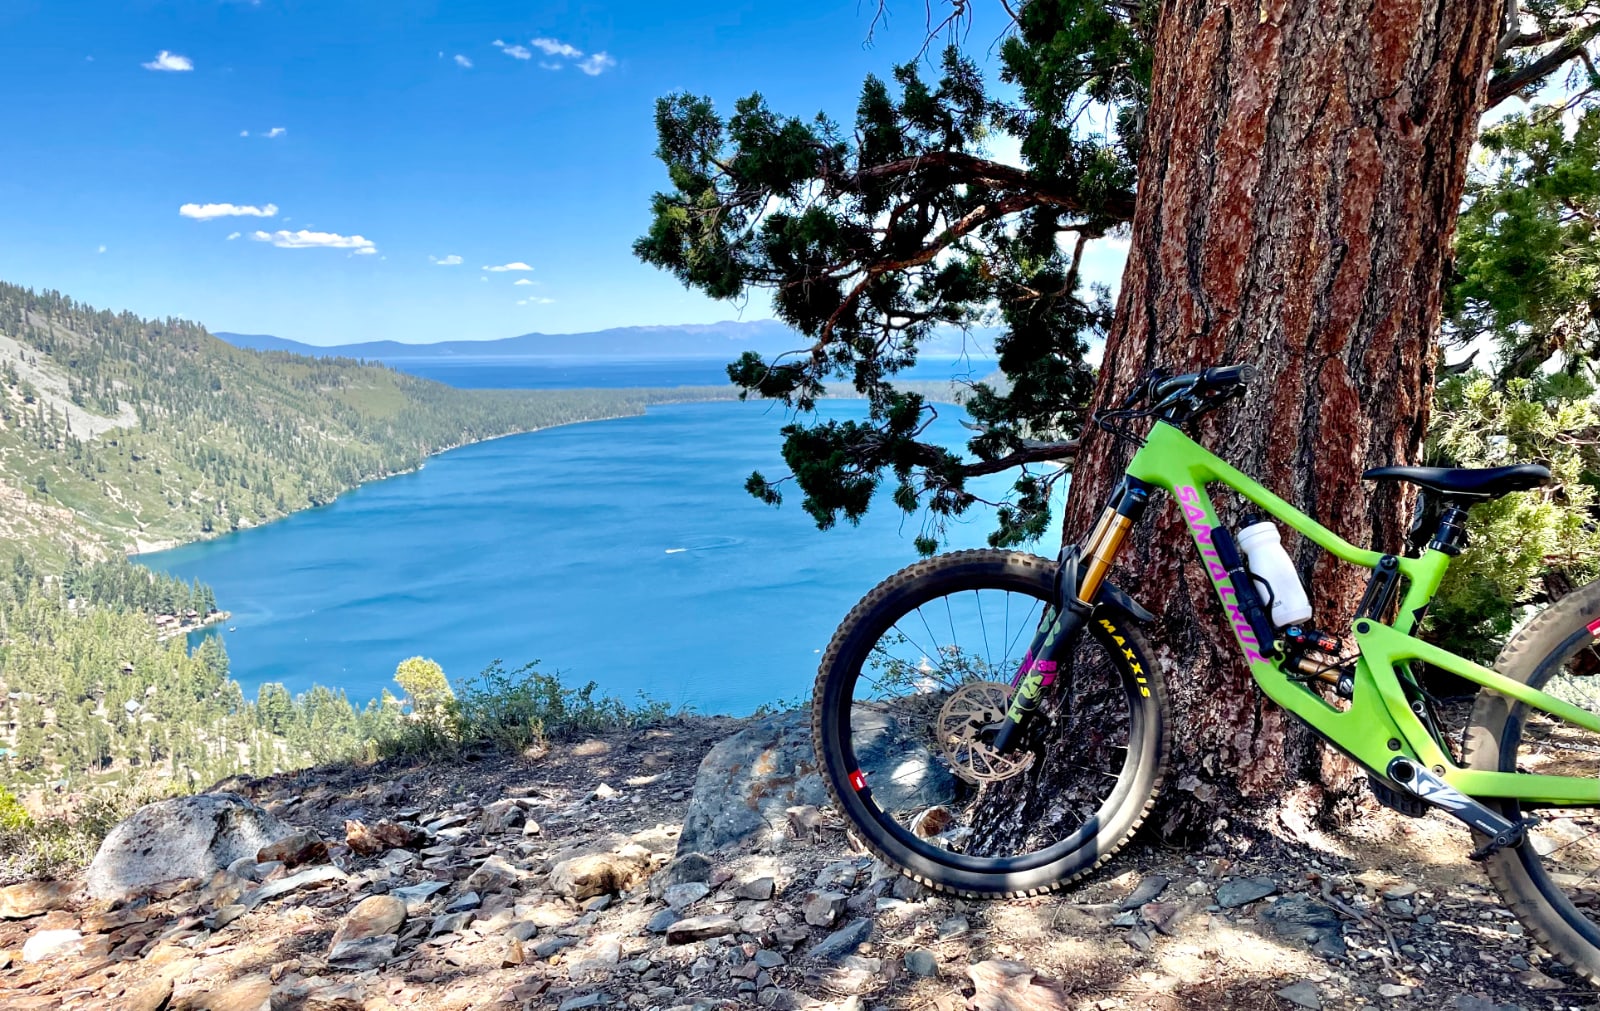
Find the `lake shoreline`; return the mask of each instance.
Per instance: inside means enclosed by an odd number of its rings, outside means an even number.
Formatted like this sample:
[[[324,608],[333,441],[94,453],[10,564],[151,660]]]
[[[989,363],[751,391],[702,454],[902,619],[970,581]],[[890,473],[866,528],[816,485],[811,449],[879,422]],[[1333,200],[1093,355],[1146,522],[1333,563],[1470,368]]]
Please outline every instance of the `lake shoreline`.
[[[506,439],[575,426],[643,416],[652,407],[729,402],[744,402],[734,393],[726,396],[704,396],[644,403],[639,411],[566,421],[454,443],[429,452],[416,466],[371,477],[341,492],[329,501],[297,508],[260,522],[242,521],[238,529],[216,530],[188,540],[165,538],[147,541],[135,535],[132,545],[122,553],[136,564],[142,556],[212,541],[248,530],[260,529],[301,514],[329,507],[351,493],[393,478],[418,473],[426,467],[428,462],[453,451]],[[833,394],[826,389],[818,401],[864,401],[865,397]],[[622,394],[662,389],[653,387],[628,387],[607,390]],[[961,406],[957,400],[930,399],[928,403]],[[671,389],[714,391],[722,387],[677,387]],[[483,388],[485,392],[517,392],[516,388],[497,389]],[[775,400],[769,405],[789,412]],[[928,381],[911,381],[920,384]]]
[[[498,656],[512,669],[531,659],[575,685],[596,679],[603,693],[628,700],[636,693],[709,712],[739,713],[804,692],[836,624],[876,579],[917,559],[911,539],[921,524],[906,520],[885,494],[861,525],[823,534],[796,500],[777,510],[747,495],[743,483],[753,469],[777,475],[784,413],[760,404],[679,403],[641,417],[614,420],[617,430],[571,424],[520,444],[491,439],[440,457],[407,481],[341,499],[309,521],[256,527],[249,536],[208,542],[142,560],[154,569],[209,585],[234,614],[227,640],[233,676],[249,695],[262,683],[279,682],[298,694],[314,684],[343,688],[354,701],[379,695],[400,659],[419,654],[438,661],[457,686],[472,680]],[[981,546],[991,526],[987,510],[978,510],[949,528],[949,550]],[[956,449],[969,437],[952,411],[941,411],[930,438]],[[819,422],[863,419],[866,404],[832,397],[820,406]],[[1005,475],[990,475],[977,491],[993,500],[1010,485]]]

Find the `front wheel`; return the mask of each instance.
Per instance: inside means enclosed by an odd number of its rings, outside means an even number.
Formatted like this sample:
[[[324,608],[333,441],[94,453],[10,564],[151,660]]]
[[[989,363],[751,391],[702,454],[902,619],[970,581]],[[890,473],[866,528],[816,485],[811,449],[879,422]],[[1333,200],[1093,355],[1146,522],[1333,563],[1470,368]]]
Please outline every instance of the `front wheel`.
[[[1117,851],[1144,820],[1159,789],[1168,749],[1165,688],[1152,649],[1126,613],[1102,604],[1063,656],[1022,747],[1002,756],[986,746],[1013,696],[1012,682],[1052,596],[1056,565],[1041,557],[997,550],[956,552],[915,563],[885,580],[856,605],[835,634],[819,669],[813,700],[813,733],[820,766],[832,797],[865,844],[882,859],[931,888],[972,897],[998,897],[1046,892],[1086,874]]]
[[[1484,862],[1491,880],[1514,915],[1555,956],[1592,983],[1600,983],[1600,807],[1538,807],[1508,799],[1495,804],[1512,821],[1532,814],[1540,819],[1521,846],[1501,850]],[[1567,596],[1537,616],[1508,643],[1494,664],[1497,672],[1587,710],[1600,714],[1600,584],[1598,580]],[[1465,764],[1472,769],[1600,778],[1600,735],[1564,722],[1500,694],[1483,689],[1474,705],[1465,741]]]

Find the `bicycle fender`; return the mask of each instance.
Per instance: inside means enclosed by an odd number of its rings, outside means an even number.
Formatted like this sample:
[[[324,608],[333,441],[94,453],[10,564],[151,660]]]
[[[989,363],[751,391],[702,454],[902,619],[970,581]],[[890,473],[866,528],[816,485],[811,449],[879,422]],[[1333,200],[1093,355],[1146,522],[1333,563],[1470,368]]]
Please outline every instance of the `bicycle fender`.
[[[1126,612],[1142,623],[1149,623],[1156,620],[1156,616],[1120,588],[1109,582],[1103,582],[1098,595],[1101,599]]]

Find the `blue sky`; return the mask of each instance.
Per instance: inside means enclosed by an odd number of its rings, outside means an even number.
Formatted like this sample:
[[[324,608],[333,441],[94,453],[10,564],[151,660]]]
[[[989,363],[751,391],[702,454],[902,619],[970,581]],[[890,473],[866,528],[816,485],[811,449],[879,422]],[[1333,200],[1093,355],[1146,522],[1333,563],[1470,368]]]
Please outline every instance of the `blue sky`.
[[[667,182],[654,155],[653,102],[674,89],[711,95],[721,106],[758,89],[778,111],[850,119],[862,77],[908,58],[921,43],[922,3],[900,0],[889,27],[865,48],[871,0],[729,3],[298,2],[294,0],[8,0],[0,6],[1,92],[9,97],[0,174],[0,280],[57,289],[95,305],[153,316],[182,315],[221,330],[267,333],[320,344],[367,340],[493,339],[532,331],[569,332],[638,324],[701,322],[738,317],[740,309],[687,292],[668,276],[635,261],[629,246],[647,225],[649,196]],[[1093,273],[1114,281],[1121,257],[1114,244],[1097,253]],[[998,26],[978,25],[968,46],[981,55]],[[743,308],[744,319],[771,315],[759,298]]]

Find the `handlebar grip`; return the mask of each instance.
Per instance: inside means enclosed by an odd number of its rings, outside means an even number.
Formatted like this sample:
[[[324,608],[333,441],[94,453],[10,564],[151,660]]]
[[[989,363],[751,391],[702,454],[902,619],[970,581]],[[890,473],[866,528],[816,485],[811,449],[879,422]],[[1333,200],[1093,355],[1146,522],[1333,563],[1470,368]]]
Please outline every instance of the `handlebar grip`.
[[[1239,364],[1239,365],[1215,367],[1206,370],[1199,376],[1199,385],[1209,387],[1225,387],[1249,384],[1255,377],[1258,369],[1252,364]]]

